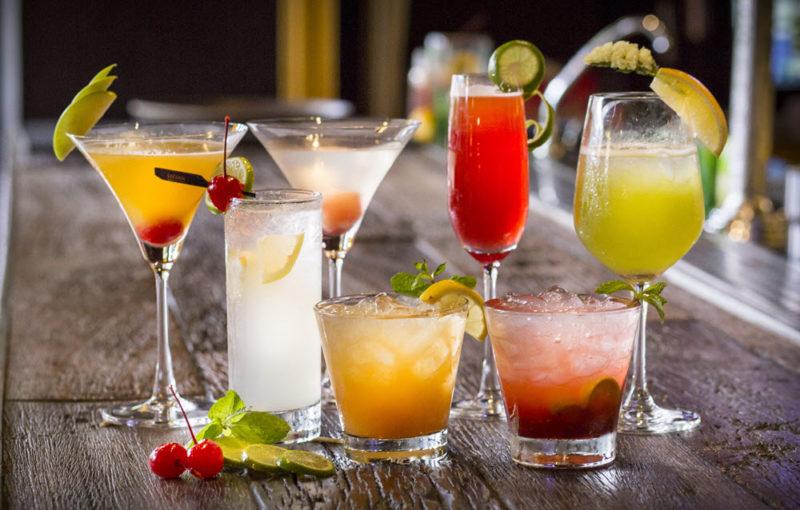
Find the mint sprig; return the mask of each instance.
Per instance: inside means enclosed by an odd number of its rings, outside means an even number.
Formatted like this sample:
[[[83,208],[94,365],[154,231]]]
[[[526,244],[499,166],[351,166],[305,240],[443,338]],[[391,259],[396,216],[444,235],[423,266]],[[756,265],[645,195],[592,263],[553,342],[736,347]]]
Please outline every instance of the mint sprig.
[[[400,272],[391,277],[390,282],[393,291],[397,293],[414,297],[419,297],[428,287],[434,283],[437,279],[446,269],[446,263],[441,263],[432,271],[430,271],[426,260],[415,262],[416,273]],[[449,279],[462,284],[470,288],[474,288],[477,282],[474,277],[467,275],[452,275]]]
[[[196,434],[197,440],[208,439],[213,439],[225,436],[235,437],[249,443],[273,444],[283,440],[290,431],[290,427],[286,421],[279,417],[266,412],[256,411],[248,411],[244,402],[235,391],[229,389],[226,394],[214,403],[208,413],[208,417],[211,421]]]
[[[598,286],[595,290],[596,294],[605,294],[609,295],[623,291],[631,292],[632,299],[641,303],[646,302],[655,308],[662,323],[665,319],[664,305],[668,302],[661,294],[667,285],[667,282],[656,282],[646,286],[643,290],[639,290],[628,282],[621,280],[609,280]]]

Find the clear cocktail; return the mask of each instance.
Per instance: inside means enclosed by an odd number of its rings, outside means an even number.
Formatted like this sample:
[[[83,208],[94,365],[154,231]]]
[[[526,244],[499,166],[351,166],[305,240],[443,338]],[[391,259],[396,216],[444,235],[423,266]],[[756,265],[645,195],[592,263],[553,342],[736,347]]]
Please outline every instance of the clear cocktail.
[[[357,461],[435,458],[444,455],[447,441],[447,425],[466,321],[467,302],[459,300],[448,306],[429,305],[412,298],[383,294],[350,296],[323,301],[315,307],[326,361],[329,370],[344,433],[346,453]]]
[[[515,462],[540,467],[591,467],[610,463],[615,457],[616,430],[622,394],[638,324],[639,307],[626,302],[592,296],[580,296],[552,287],[539,295],[513,294],[486,302],[487,322],[492,339],[509,425],[511,454]]]
[[[229,387],[234,390],[255,410],[265,411],[282,416],[292,428],[288,441],[302,441],[317,437],[320,431],[321,357],[319,337],[313,307],[321,298],[321,260],[319,253],[321,238],[320,194],[314,192],[295,190],[258,191],[255,198],[235,199],[225,214],[226,264]]]

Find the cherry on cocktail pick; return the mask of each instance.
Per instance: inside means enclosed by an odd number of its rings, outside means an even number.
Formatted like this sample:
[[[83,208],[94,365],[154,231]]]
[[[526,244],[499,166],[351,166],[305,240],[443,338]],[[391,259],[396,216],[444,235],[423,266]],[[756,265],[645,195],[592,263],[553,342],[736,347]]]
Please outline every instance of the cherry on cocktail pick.
[[[227,138],[230,122],[230,117],[226,115],[225,120],[225,133],[223,143],[223,174],[215,176],[208,187],[208,191],[209,197],[216,208],[221,212],[225,212],[233,198],[240,198],[244,196],[244,185],[237,179],[227,174]]]

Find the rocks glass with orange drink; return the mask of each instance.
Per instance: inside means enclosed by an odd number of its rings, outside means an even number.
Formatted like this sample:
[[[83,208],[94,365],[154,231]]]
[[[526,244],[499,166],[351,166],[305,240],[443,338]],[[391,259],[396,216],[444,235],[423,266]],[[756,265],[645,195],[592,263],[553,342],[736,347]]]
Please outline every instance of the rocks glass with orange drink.
[[[401,462],[417,459],[434,459],[444,456],[447,442],[447,425],[467,316],[467,300],[455,300],[446,305],[431,305],[412,298],[388,294],[342,296],[319,303],[315,307],[325,356],[344,434],[345,451],[351,459],[362,462],[381,460]]]

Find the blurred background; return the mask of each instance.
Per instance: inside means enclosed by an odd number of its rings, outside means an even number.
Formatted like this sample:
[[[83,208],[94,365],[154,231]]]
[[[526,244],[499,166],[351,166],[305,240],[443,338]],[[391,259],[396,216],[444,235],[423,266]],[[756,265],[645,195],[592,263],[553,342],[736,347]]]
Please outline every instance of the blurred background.
[[[517,38],[534,41],[547,57],[546,97],[557,106],[558,121],[553,142],[536,153],[537,159],[556,161],[573,170],[588,94],[604,90],[647,90],[647,78],[584,69],[580,55],[595,44],[623,38],[652,48],[660,65],[679,67],[705,83],[727,111],[734,145],[719,160],[701,152],[710,230],[726,231],[732,239],[754,239],[780,253],[800,258],[800,172],[800,12],[800,0],[565,0],[560,2],[376,0],[155,1],[117,2],[2,0],[2,115],[4,132],[21,132],[27,151],[48,150],[53,124],[76,91],[106,64],[117,62],[119,79],[113,86],[119,97],[106,117],[150,120],[221,117],[228,112],[238,121],[271,116],[317,114],[332,117],[355,115],[412,116],[424,121],[416,142],[442,147],[446,133],[448,88],[451,73],[483,71],[491,51],[500,43]],[[565,202],[556,189],[537,189],[544,201]],[[537,116],[537,104],[529,104],[529,115]],[[547,187],[547,177],[536,181]]]

